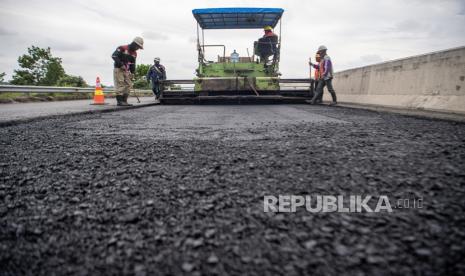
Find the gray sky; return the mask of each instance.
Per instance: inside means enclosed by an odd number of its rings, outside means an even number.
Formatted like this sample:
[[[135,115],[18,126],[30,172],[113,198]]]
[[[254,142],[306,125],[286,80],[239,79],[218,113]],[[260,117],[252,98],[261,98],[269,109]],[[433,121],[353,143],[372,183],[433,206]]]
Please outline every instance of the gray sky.
[[[109,0],[94,1],[74,0],[61,1],[55,0],[0,0],[0,40],[4,49],[0,52],[0,72],[6,72],[9,80],[17,66],[17,57],[27,52],[27,47],[34,45],[44,47],[50,46],[54,55],[62,58],[64,68],[68,74],[83,76],[89,84],[94,84],[96,76],[101,76],[103,84],[112,84],[112,65],[111,54],[118,45],[128,44],[134,36],[142,36],[145,40],[145,50],[139,51],[138,63],[152,63],[153,57],[160,56],[168,72],[168,78],[179,79],[193,78],[197,60],[195,47],[196,25],[191,10],[195,8],[220,7],[279,7],[285,9],[282,24],[282,40],[281,71],[284,77],[308,77],[308,57],[313,56],[320,43],[327,46],[337,71],[403,57],[465,45],[465,0],[336,0],[314,1],[309,0],[225,1],[219,0],[197,1],[191,0],[151,1],[133,0],[129,1]],[[262,35],[262,30],[236,30],[232,31],[206,30],[206,43],[217,43],[226,44],[228,53],[235,49],[243,56],[247,55],[246,48],[252,49],[253,40]]]

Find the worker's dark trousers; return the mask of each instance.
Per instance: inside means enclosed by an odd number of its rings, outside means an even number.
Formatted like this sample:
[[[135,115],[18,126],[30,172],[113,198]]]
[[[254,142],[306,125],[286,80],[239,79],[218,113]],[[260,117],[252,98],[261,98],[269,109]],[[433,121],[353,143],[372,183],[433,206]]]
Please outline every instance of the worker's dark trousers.
[[[152,90],[154,94],[157,99],[159,98],[161,93],[160,84],[159,82],[152,82]]]
[[[332,79],[327,79],[329,80],[322,80],[318,81],[317,87],[316,89],[316,93],[313,98],[311,103],[315,103],[320,97],[322,99],[324,87],[326,86],[328,90],[332,97],[333,102],[337,102],[336,94],[334,89],[332,85]]]
[[[313,100],[313,95],[314,97],[317,93],[318,84],[323,80],[316,80],[314,84],[314,94],[313,92],[312,98]],[[323,102],[322,101],[323,95],[323,93],[320,93],[318,97],[316,98],[316,102],[319,103]]]

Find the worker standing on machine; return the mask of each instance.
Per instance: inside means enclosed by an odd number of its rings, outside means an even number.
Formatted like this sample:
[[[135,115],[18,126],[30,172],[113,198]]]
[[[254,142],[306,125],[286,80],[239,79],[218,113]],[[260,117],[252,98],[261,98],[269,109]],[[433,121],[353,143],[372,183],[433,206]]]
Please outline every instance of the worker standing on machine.
[[[318,86],[318,84],[321,80],[320,76],[321,74],[320,69],[322,69],[324,65],[323,66],[323,62],[319,53],[317,51],[315,58],[315,59],[317,63],[312,63],[310,58],[309,60],[309,65],[314,68],[314,87],[317,88]],[[319,97],[316,99],[315,103],[317,104],[322,103],[322,98],[323,94],[321,93]],[[314,96],[316,92],[315,92],[312,97]]]
[[[137,50],[143,49],[144,39],[140,37],[136,37],[130,44],[126,45],[120,46],[113,52],[112,57],[114,61],[114,85],[116,94],[117,106],[132,106],[127,101],[130,91],[133,85],[133,80],[135,72],[136,66]]]
[[[149,70],[147,74],[147,81],[151,81],[152,89],[153,92],[155,96],[155,102],[159,104],[159,100],[161,93],[162,89],[162,85],[161,81],[166,80],[166,71],[165,67],[161,64],[160,63],[160,59],[161,58],[158,57],[154,58],[154,63]]]
[[[323,95],[323,90],[326,85],[328,90],[332,97],[332,103],[329,105],[337,105],[337,100],[335,91],[332,85],[333,73],[333,66],[330,58],[327,54],[327,47],[322,45],[318,48],[318,53],[322,59],[322,63],[320,65],[320,80],[317,86],[316,93],[312,99],[311,104],[315,104],[318,98]]]

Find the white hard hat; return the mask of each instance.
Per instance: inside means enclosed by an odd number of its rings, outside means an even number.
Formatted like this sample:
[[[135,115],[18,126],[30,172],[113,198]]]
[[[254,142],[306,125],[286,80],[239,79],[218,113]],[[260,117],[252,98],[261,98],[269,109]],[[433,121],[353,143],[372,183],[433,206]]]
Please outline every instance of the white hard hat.
[[[135,37],[133,41],[135,43],[142,49],[143,49],[143,47],[144,41],[142,37]]]
[[[319,51],[327,50],[327,47],[323,45],[322,45],[318,48],[318,52]]]
[[[155,61],[156,61],[160,62],[160,58],[159,57],[155,57],[154,60]]]

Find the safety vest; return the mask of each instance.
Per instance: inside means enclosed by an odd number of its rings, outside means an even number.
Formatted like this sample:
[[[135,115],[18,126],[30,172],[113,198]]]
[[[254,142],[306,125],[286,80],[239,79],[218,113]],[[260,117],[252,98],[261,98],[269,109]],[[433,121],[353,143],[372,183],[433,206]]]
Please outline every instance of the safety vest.
[[[314,70],[314,78],[315,80],[319,80],[323,74],[324,72],[324,60],[321,59],[318,64],[318,68]]]
[[[319,79],[319,69],[315,69],[314,72],[314,79],[317,80]]]
[[[321,59],[319,63],[319,70],[317,70],[319,75],[318,74],[318,79],[321,79],[323,75],[325,70],[324,69],[324,59]]]

